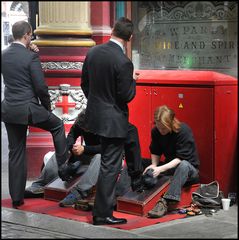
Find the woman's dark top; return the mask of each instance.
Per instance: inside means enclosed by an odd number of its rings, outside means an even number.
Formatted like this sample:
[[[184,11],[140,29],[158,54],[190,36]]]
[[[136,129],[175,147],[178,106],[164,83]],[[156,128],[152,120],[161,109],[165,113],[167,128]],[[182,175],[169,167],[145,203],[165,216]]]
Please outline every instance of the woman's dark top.
[[[151,132],[151,139],[150,150],[151,154],[157,155],[159,156],[164,155],[165,157],[165,162],[167,163],[176,158],[178,158],[181,160],[185,160],[191,163],[194,167],[198,168],[200,163],[196,146],[193,134],[191,129],[186,123],[182,123],[180,129],[178,133],[173,132],[165,135],[161,135],[159,131],[156,127],[153,128]]]

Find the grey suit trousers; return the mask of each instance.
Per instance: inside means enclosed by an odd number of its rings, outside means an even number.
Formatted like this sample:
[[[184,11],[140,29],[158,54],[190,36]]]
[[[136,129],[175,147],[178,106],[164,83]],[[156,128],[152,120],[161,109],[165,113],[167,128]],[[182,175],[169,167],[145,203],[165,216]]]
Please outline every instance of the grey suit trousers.
[[[85,191],[89,190],[96,184],[98,177],[101,161],[101,156],[100,154],[96,154],[94,155],[90,155],[92,156],[86,155],[82,156],[83,160],[83,164],[80,164],[76,173],[77,175],[81,175],[80,179],[76,186],[73,188],[75,188],[80,191]],[[31,186],[26,189],[34,193],[39,193],[44,191],[43,187],[58,177],[58,166],[56,160],[55,154],[53,154],[47,162],[43,169],[42,168],[41,174],[37,180],[33,182]],[[75,162],[76,165],[79,162]]]

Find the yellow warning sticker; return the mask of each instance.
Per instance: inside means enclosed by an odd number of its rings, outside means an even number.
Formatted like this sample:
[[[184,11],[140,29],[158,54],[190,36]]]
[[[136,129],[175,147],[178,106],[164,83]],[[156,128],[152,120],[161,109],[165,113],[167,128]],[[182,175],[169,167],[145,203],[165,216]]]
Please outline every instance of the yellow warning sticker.
[[[179,108],[183,108],[183,104],[181,102],[179,105]]]

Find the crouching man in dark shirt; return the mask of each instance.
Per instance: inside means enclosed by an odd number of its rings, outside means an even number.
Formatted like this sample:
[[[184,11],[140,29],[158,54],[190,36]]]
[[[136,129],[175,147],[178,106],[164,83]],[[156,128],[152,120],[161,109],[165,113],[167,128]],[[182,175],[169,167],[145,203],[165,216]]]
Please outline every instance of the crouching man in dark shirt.
[[[185,123],[181,122],[176,118],[173,110],[164,105],[157,108],[154,114],[155,126],[151,132],[151,142],[150,146],[151,158],[152,163],[144,170],[144,174],[150,167],[153,171],[153,176],[157,178],[161,174],[165,174],[172,175],[172,177],[168,191],[163,196],[157,203],[153,209],[148,213],[148,217],[154,218],[161,217],[166,214],[169,202],[179,202],[180,200],[182,187],[187,183],[194,183],[199,182],[199,159],[192,131],[190,127]],[[165,160],[163,164],[160,164],[160,158],[163,154],[165,156]]]

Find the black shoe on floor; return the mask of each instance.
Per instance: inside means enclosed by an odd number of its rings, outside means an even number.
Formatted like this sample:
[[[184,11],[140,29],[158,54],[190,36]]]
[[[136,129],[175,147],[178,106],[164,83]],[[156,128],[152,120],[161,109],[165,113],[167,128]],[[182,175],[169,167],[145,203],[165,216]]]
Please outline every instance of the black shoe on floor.
[[[18,201],[12,201],[12,207],[16,209],[20,206],[24,204],[24,201],[22,200]]]
[[[40,198],[44,197],[44,186],[36,184],[35,184],[33,185],[32,185],[26,188],[24,192],[24,198]]]
[[[123,218],[116,218],[113,216],[111,217],[93,217],[93,225],[105,225],[109,224],[107,225],[118,224],[123,224],[127,223],[127,220]]]
[[[24,198],[43,198],[44,197],[44,193],[34,193],[30,191],[26,190],[25,190],[24,194]]]

